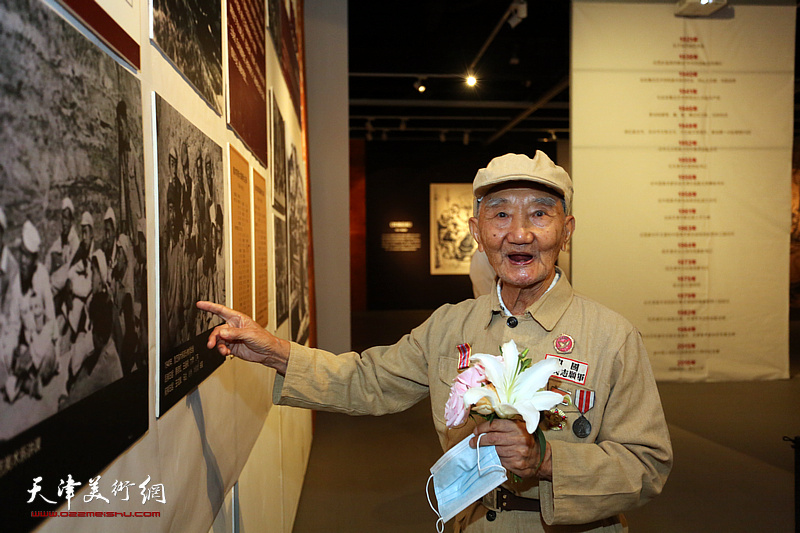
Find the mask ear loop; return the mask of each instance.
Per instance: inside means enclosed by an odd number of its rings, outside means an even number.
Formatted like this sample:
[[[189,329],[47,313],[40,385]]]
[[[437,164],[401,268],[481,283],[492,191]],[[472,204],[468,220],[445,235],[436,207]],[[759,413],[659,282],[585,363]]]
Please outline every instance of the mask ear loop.
[[[477,461],[477,465],[479,476],[482,476],[483,474],[480,463],[480,440],[486,433],[481,433],[483,434],[478,435],[476,445]],[[490,465],[489,470],[501,470],[505,473],[505,468],[500,465]]]
[[[426,496],[430,507],[437,516],[438,518],[436,524],[437,533],[444,533],[444,521],[441,516],[439,512],[434,507],[430,498],[429,485],[434,476],[435,475],[431,474],[428,479],[426,486]]]

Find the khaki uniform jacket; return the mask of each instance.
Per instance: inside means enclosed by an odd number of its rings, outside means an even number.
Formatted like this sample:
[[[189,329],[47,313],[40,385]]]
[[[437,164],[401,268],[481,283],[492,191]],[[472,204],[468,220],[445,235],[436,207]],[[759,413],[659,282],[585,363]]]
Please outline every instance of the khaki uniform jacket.
[[[521,350],[528,348],[533,363],[555,352],[554,341],[564,333],[574,340],[572,352],[563,356],[589,365],[583,386],[564,381],[559,386],[573,393],[579,386],[596,392],[593,408],[585,414],[591,425],[591,434],[582,440],[573,433],[572,425],[579,415],[575,406],[563,408],[568,418],[566,429],[544,431],[552,450],[552,481],[527,480],[505,484],[521,496],[541,498],[542,513],[521,511],[499,512],[492,523],[483,518],[487,510],[478,503],[456,516],[456,531],[554,531],[621,530],[619,513],[645,503],[660,493],[673,463],[671,443],[651,367],[639,332],[624,318],[600,304],[575,293],[563,274],[557,283],[510,326],[502,312],[496,290],[477,299],[440,307],[427,321],[393,345],[370,348],[360,354],[354,352],[338,355],[293,344],[285,378],[277,374],[273,396],[275,403],[359,415],[378,415],[402,411],[430,394],[434,424],[444,451],[451,448],[475,428],[473,421],[458,429],[447,429],[443,413],[458,366],[457,344],[470,343],[473,353],[499,354],[500,345],[513,339]],[[580,527],[549,527],[566,524]]]

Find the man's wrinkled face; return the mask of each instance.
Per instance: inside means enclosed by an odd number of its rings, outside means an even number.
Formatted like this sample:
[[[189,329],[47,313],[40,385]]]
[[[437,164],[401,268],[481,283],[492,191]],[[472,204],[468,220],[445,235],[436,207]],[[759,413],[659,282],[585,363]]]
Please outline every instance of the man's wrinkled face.
[[[569,240],[574,229],[574,217],[565,214],[561,198],[545,187],[532,182],[511,182],[494,188],[481,200],[478,217],[470,218],[470,229],[478,244],[480,250],[485,251],[491,265],[504,284],[520,288],[532,288],[545,281],[549,282],[554,275],[556,261],[560,251]]]

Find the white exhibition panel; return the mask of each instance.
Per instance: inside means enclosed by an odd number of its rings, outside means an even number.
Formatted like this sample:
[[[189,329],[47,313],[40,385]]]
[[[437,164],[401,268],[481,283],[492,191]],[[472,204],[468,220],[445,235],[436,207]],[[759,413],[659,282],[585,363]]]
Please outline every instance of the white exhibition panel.
[[[791,158],[793,127],[795,5],[736,5],[711,18],[676,18],[673,3],[614,3],[579,1],[573,3],[571,108],[572,174],[575,186],[574,213],[578,222],[572,248],[572,280],[576,289],[621,313],[641,330],[658,380],[699,381],[788,378],[788,288]]]

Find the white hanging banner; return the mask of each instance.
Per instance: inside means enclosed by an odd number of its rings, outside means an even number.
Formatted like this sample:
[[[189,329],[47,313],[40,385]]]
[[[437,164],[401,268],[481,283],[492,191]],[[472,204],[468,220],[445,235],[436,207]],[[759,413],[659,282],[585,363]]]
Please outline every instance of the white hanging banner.
[[[631,320],[642,333],[658,380],[710,381],[788,378],[788,312],[791,157],[793,128],[795,5],[735,5],[706,18],[676,18],[674,3],[610,3],[580,0],[573,2],[571,102],[572,173],[576,190],[574,207],[578,227],[573,239],[572,274],[575,289],[613,308]]]

